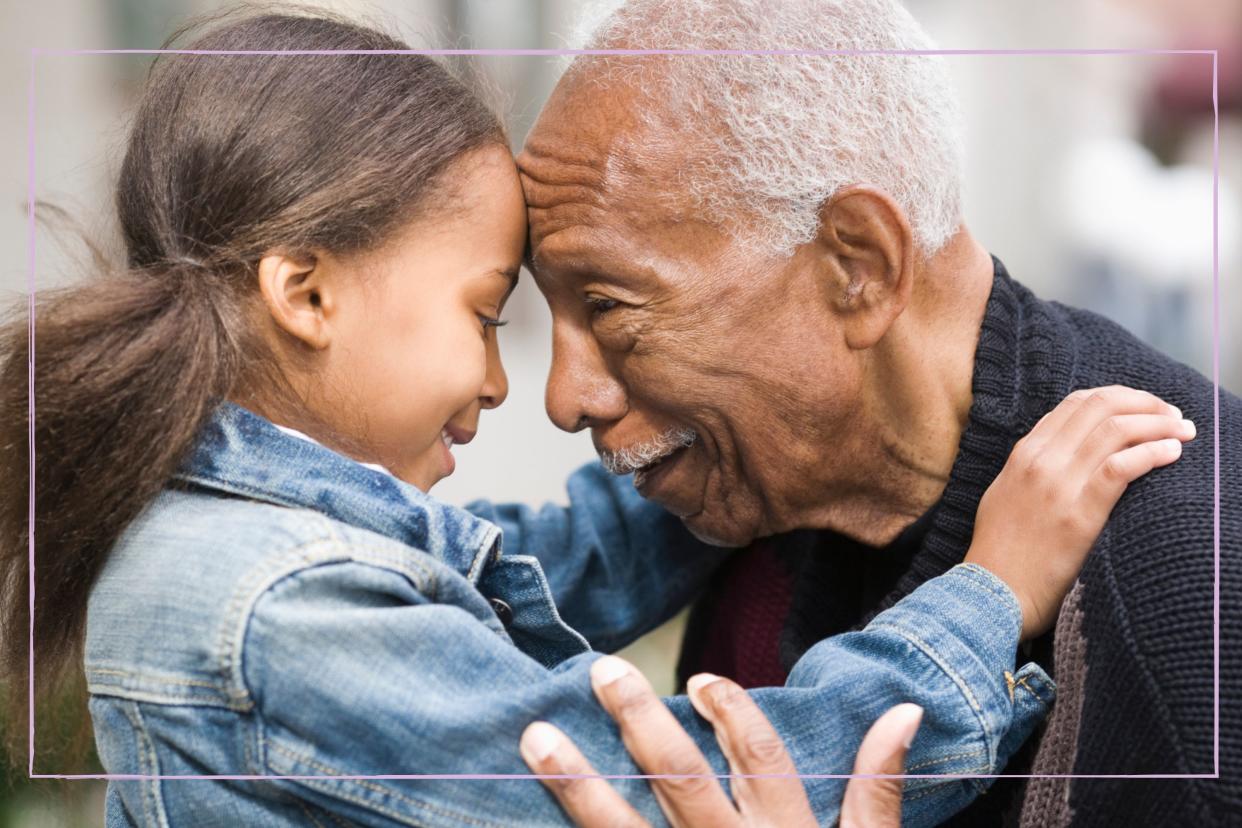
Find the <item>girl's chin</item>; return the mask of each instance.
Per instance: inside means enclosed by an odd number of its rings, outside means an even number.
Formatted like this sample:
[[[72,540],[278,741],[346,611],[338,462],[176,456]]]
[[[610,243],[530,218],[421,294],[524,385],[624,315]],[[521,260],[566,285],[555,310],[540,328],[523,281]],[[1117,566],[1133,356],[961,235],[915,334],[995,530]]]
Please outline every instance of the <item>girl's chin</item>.
[[[452,474],[456,467],[455,459],[447,446],[438,439],[433,446],[417,458],[408,474],[398,474],[400,478],[426,493],[439,482]]]
[[[443,478],[428,474],[422,471],[415,471],[414,473],[408,474],[399,474],[395,475],[404,482],[413,486],[424,493],[430,493],[431,489]]]

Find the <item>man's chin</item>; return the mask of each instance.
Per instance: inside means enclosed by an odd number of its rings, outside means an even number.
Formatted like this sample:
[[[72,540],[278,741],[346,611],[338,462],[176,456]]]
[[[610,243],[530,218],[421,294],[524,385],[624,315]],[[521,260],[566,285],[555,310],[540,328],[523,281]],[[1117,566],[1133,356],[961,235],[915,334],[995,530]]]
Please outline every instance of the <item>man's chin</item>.
[[[711,546],[723,548],[741,548],[749,545],[749,541],[715,535],[712,529],[695,525],[694,518],[683,519],[683,523],[690,532],[698,541]]]
[[[733,500],[722,502],[714,498],[699,497],[698,508],[685,515],[678,515],[690,533],[705,544],[728,547],[734,549],[749,545],[764,532],[759,512],[748,509]]]
[[[748,545],[755,537],[754,527],[738,521],[735,513],[723,503],[708,495],[709,483],[702,462],[692,446],[678,451],[646,473],[639,472],[635,477],[635,486],[641,496],[658,504],[681,520],[690,532],[701,542],[718,547],[739,548]]]
[[[702,510],[695,514],[681,519],[683,524],[696,539],[708,545],[725,548],[740,548],[748,546],[754,541],[756,536],[753,530],[742,527],[728,520],[712,514],[710,510]]]
[[[692,448],[687,447],[676,450],[661,461],[634,474],[634,485],[640,495],[662,506],[671,513],[684,520],[701,512],[703,507],[703,485],[695,465]]]

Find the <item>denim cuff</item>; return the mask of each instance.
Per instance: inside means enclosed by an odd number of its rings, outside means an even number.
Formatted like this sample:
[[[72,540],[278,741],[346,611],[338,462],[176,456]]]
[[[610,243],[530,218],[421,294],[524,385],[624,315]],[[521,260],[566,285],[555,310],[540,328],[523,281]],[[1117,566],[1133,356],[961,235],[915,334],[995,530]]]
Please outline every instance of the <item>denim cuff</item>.
[[[975,564],[959,564],[940,576],[927,581],[894,606],[880,614],[868,626],[869,630],[888,630],[904,638],[934,662],[953,681],[977,718],[986,747],[988,764],[995,772],[1041,719],[1055,696],[1055,685],[1039,666],[1030,663],[1014,673],[1015,655],[1021,633],[1021,611],[1016,598],[1007,585],[988,570]]]

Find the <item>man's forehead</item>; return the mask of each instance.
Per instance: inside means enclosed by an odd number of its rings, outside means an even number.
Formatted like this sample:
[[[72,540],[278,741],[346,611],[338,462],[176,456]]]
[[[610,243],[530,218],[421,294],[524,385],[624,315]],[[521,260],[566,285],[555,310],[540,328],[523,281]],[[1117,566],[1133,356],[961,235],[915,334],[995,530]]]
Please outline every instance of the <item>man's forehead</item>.
[[[601,191],[607,186],[609,177],[620,161],[618,157],[627,147],[626,133],[638,127],[638,121],[628,116],[626,96],[600,89],[596,105],[589,105],[587,87],[580,83],[573,83],[566,87],[558,86],[532,129],[518,158],[519,169],[525,177],[548,187],[583,187]]]
[[[589,65],[584,69],[576,65],[557,85],[528,136],[518,164],[523,173],[546,182],[607,189],[621,189],[620,195],[658,183],[667,190],[669,174],[675,171],[688,149],[654,97],[622,79],[611,78]]]
[[[542,109],[539,117],[527,139],[526,147],[542,146],[544,139],[558,143],[585,144],[607,151],[616,136],[638,127],[642,120],[640,95],[632,85],[616,80],[607,80],[593,65],[575,63],[559,80]]]
[[[676,189],[674,172],[656,172],[638,153],[615,153],[601,159],[582,160],[563,150],[556,154],[542,155],[530,150],[521,157],[523,187],[527,201],[531,247],[538,261],[554,250],[559,258],[585,246],[591,249],[579,251],[592,254],[604,242],[629,246],[661,228],[677,222],[683,217],[686,194]],[[556,243],[545,249],[544,241],[556,235]]]

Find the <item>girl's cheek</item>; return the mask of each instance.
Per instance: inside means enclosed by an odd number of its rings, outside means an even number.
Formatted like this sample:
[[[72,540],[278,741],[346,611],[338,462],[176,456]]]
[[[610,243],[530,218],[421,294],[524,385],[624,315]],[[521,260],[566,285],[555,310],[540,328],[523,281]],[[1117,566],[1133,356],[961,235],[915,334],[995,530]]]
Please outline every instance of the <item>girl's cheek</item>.
[[[456,351],[455,367],[460,376],[467,378],[472,382],[476,379],[481,384],[486,373],[488,362],[488,342],[475,330],[472,336],[463,336]],[[489,330],[485,336],[495,336],[495,330]]]
[[[486,351],[481,347],[469,361],[462,362],[458,376],[457,384],[462,390],[463,395],[469,395],[471,401],[481,395],[483,387],[486,381],[487,371],[487,362]]]
[[[439,351],[439,359],[433,360],[425,382],[420,384],[420,391],[427,389],[436,389],[434,396],[439,397],[439,407],[447,408],[455,413],[477,399],[485,382],[487,367],[486,348],[477,332],[473,338],[463,337]]]

